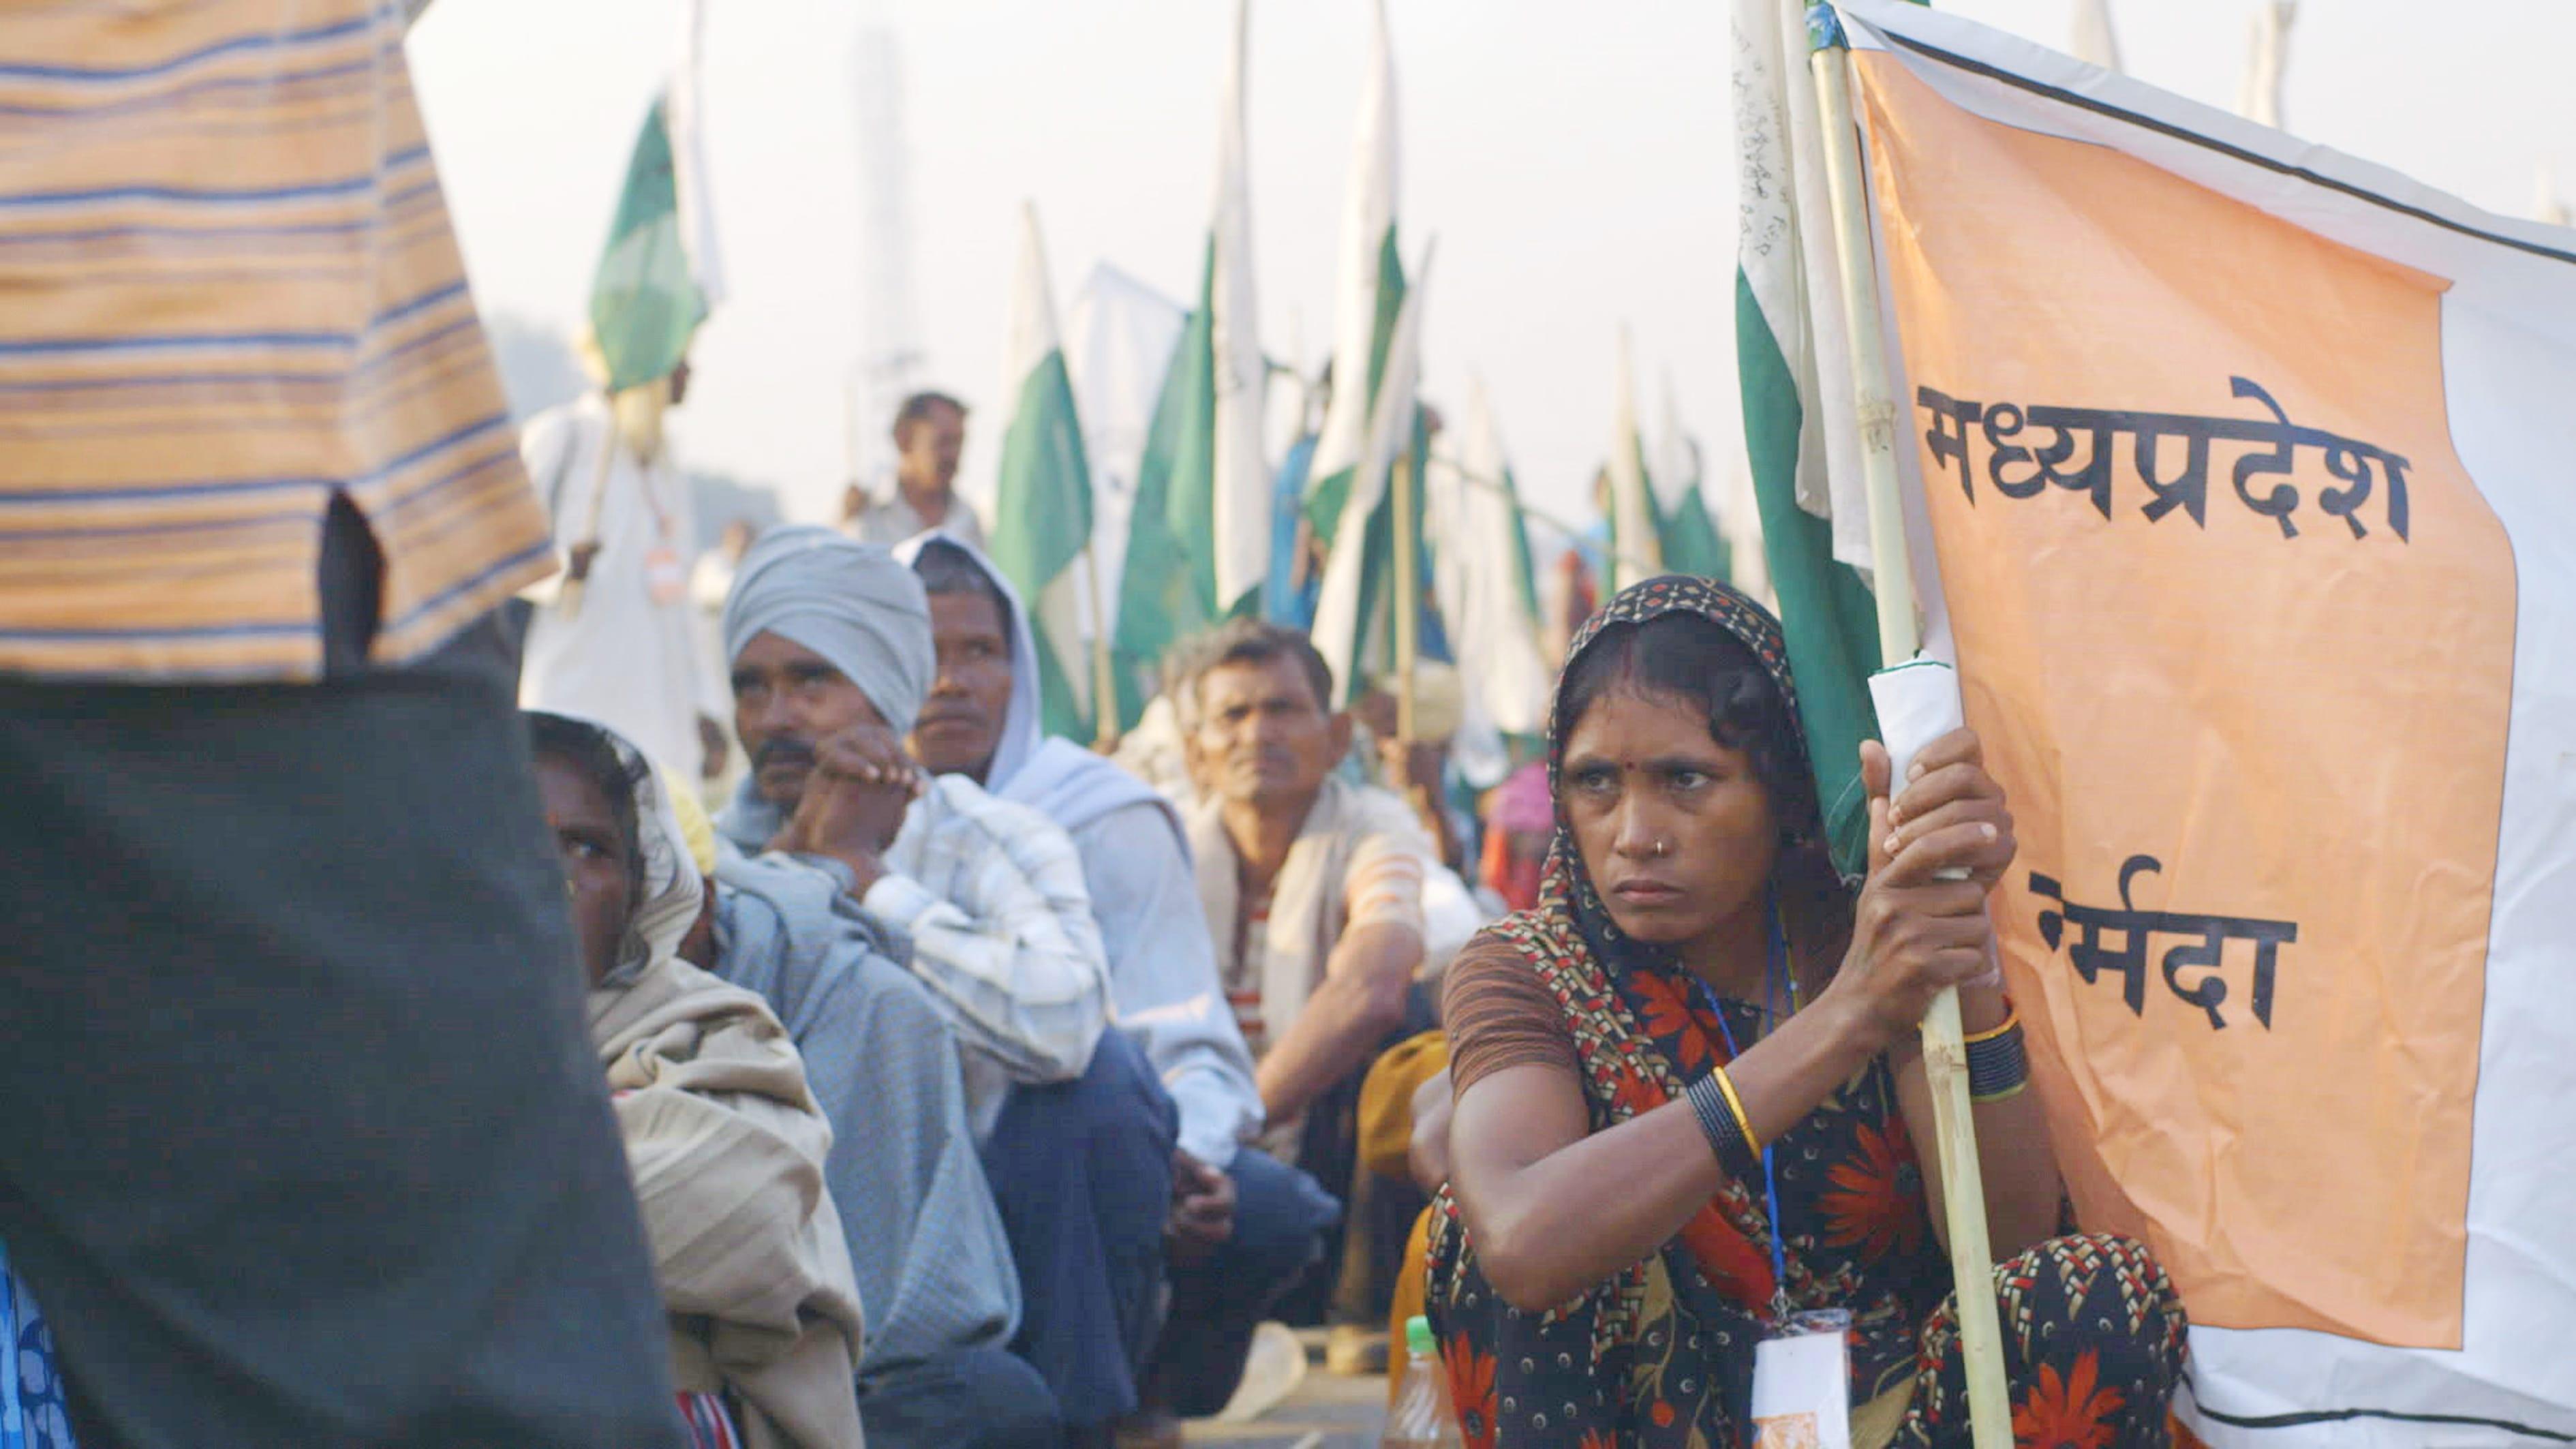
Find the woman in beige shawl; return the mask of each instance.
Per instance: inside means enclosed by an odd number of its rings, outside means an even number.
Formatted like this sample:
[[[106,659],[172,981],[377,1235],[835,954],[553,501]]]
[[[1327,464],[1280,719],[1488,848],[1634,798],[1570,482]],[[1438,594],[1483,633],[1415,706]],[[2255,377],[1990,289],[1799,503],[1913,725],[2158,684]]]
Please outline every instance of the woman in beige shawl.
[[[528,715],[540,793],[562,857],[586,975],[592,1036],[606,1069],[665,1303],[681,1404],[699,1445],[776,1449],[846,1449],[863,1444],[854,1386],[862,1319],[843,1232],[821,1172],[831,1133],[808,1090],[801,1059],[764,1001],[678,960],[676,949],[701,910],[704,885],[656,772],[632,746],[603,727],[559,715]]]

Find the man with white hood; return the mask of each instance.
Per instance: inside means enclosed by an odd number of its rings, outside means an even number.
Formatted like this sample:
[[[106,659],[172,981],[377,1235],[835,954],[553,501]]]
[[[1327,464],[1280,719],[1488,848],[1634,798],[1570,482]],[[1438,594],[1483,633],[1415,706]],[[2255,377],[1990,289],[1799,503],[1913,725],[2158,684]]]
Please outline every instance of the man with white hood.
[[[774,529],[744,556],[724,616],[738,731],[754,769],[717,824],[736,851],[802,863],[829,876],[847,899],[909,941],[908,966],[947,1018],[962,1057],[969,1118],[1021,1280],[1023,1318],[1013,1347],[1043,1375],[1076,1442],[1106,1440],[1108,1424],[1136,1407],[1135,1375],[1149,1345],[1162,1287],[1162,1241],[1175,1111],[1142,1054],[1123,1034],[1108,1031],[1110,1005],[1101,936],[1072,842],[1044,816],[953,774],[931,779],[903,750],[937,671],[929,609],[919,579],[885,550],[818,527]]]
[[[1068,832],[1079,854],[1107,956],[1117,1024],[1141,1046],[1180,1111],[1168,1238],[1174,1296],[1150,1398],[1188,1415],[1213,1414],[1232,1394],[1257,1321],[1320,1253],[1321,1231],[1339,1212],[1332,1198],[1307,1175],[1244,1144],[1262,1128],[1262,1107],[1250,1055],[1222,988],[1180,817],[1169,801],[1119,766],[1068,740],[1043,735],[1037,642],[1015,589],[981,553],[953,536],[934,531],[898,547],[927,590],[939,668],[911,736],[911,753],[933,772],[970,777],[995,796],[1034,808]]]

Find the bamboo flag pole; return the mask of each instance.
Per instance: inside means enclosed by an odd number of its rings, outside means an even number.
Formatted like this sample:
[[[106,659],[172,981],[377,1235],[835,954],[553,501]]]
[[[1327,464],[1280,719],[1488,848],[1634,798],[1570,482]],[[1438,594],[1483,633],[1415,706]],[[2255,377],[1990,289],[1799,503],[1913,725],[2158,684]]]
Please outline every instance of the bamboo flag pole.
[[[1392,483],[1392,502],[1394,510],[1394,568],[1395,647],[1398,677],[1397,737],[1408,746],[1416,739],[1416,678],[1419,648],[1420,597],[1419,549],[1413,500],[1416,483],[1413,456],[1410,448],[1395,461]]]
[[[604,506],[616,453],[621,442],[614,393],[602,393],[607,409],[607,419],[604,437],[588,500],[585,526],[576,543],[575,548],[588,544],[593,550],[591,563],[595,563]],[[589,564],[585,564],[582,577],[568,577],[558,592],[554,606],[561,616],[568,619],[578,614],[583,601]]]
[[[1105,755],[1115,751],[1120,741],[1120,713],[1111,658],[1111,644],[1105,614],[1096,538],[1082,550],[1091,627],[1092,689],[1095,718],[1095,752]]]
[[[1875,264],[1849,81],[1849,51],[1836,23],[1831,36],[1811,49],[1810,64],[1816,88],[1866,488],[1882,661],[1889,667],[1915,656],[1919,642],[1895,454],[1895,411],[1887,376]],[[1956,988],[1938,994],[1921,1027],[1922,1047],[1934,1111],[1974,1449],[2011,1449],[2014,1439],[2001,1347],[1989,1235]]]

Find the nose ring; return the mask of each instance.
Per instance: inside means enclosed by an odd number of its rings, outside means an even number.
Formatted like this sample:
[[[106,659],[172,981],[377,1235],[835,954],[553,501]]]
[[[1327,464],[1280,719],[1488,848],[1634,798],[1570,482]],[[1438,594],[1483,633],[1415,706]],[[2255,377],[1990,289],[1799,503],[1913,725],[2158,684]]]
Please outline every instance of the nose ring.
[[[1670,842],[1663,839],[1657,839],[1653,844],[1651,849],[1654,856],[1660,859],[1670,853]]]

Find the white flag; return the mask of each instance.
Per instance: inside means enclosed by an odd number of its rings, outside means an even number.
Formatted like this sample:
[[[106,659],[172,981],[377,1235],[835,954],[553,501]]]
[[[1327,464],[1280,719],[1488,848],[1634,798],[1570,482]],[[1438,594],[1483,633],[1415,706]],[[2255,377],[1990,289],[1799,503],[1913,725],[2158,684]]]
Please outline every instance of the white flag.
[[[1267,367],[1258,336],[1244,112],[1249,0],[1238,0],[1220,124],[1220,155],[1208,294],[1215,393],[1213,464],[1216,602],[1226,609],[1261,589],[1271,562],[1271,475],[1265,459],[1264,436]]]

